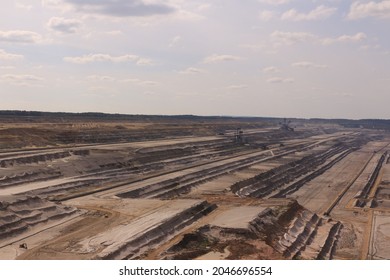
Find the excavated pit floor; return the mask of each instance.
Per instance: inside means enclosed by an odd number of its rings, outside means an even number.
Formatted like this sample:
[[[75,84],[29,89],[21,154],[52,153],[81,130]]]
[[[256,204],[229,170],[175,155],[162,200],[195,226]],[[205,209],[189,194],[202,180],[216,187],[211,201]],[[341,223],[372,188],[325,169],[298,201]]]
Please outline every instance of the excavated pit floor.
[[[0,153],[0,235],[0,259],[292,259],[389,259],[390,190],[390,164],[385,163],[370,198],[373,207],[356,208],[354,202],[376,167],[380,156],[387,150],[388,140],[374,140],[378,132],[341,129],[329,126],[332,133],[327,134],[310,126],[297,128],[297,135],[282,132],[274,128],[251,129],[246,131],[255,144],[239,145],[232,143],[234,130],[218,136],[189,136],[125,143],[85,143],[77,147],[65,146],[20,151],[16,149]],[[314,154],[320,154],[339,145],[355,145],[360,138],[364,143],[325,172],[319,175],[285,198],[269,198],[239,197],[232,192],[231,185]],[[337,198],[340,198],[327,217],[324,213]],[[280,186],[287,188],[293,181]],[[272,143],[264,149],[264,142]],[[159,194],[161,199],[151,198]]]

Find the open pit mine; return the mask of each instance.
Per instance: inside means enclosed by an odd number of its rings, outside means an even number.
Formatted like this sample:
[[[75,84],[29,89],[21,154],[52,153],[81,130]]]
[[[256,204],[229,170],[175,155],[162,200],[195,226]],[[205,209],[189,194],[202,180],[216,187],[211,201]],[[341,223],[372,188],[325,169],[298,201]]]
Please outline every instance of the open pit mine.
[[[96,114],[76,114],[2,111],[0,115],[0,259],[150,259],[235,259],[302,259],[306,260],[341,259],[390,259],[390,121],[377,121],[321,120],[176,116],[136,116]]]

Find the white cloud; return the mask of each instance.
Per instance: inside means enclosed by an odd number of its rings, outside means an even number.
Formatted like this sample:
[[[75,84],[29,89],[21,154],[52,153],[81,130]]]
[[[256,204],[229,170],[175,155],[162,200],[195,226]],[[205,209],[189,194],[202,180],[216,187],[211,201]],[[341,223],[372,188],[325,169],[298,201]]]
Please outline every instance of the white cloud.
[[[325,45],[327,45],[335,43],[353,43],[360,42],[366,39],[367,37],[365,33],[364,33],[361,32],[354,35],[343,35],[336,38],[327,38],[321,39],[321,43]]]
[[[259,13],[259,19],[263,21],[269,21],[273,19],[274,18],[275,18],[276,13],[273,11],[268,10],[264,10]]]
[[[87,76],[88,81],[89,80],[98,81],[108,82],[112,82],[116,80],[115,78],[110,76],[94,75],[91,75]]]
[[[181,9],[177,7],[174,13],[172,13],[171,18],[179,20],[188,21],[197,21],[205,19],[205,18],[202,14],[190,11],[191,10],[187,10]]]
[[[295,79],[291,78],[285,78],[284,80],[283,78],[283,83],[294,83],[295,81]]]
[[[78,64],[84,64],[98,62],[108,62],[117,63],[130,62],[134,62],[138,65],[151,65],[152,61],[149,59],[140,57],[136,55],[126,54],[128,55],[118,56],[112,56],[108,54],[89,54],[84,56],[76,57],[64,57],[63,61]]]
[[[171,41],[169,45],[169,47],[174,47],[181,39],[181,37],[179,36],[175,36]]]
[[[24,56],[22,55],[17,54],[9,53],[2,49],[0,49],[0,60],[7,60],[9,61],[20,60],[24,58]]]
[[[296,62],[292,64],[293,67],[302,68],[326,68],[329,66],[321,64],[317,64],[310,62],[306,61],[302,61],[300,62]]]
[[[42,81],[43,79],[43,78],[35,76],[36,75],[18,75],[10,74],[6,74],[1,76],[0,75],[1,79],[5,80],[20,81],[20,80],[27,81]]]
[[[310,33],[302,32],[287,32],[275,31],[271,34],[271,38],[273,42],[277,44],[290,45],[296,43],[303,42],[312,41],[318,37]]]
[[[110,88],[102,86],[93,86],[91,87],[90,87],[86,90],[93,92],[103,92],[105,93],[110,92]]]
[[[380,50],[382,48],[381,45],[377,44],[373,45],[367,44],[365,45],[363,45],[359,47],[359,50],[363,51],[374,50]]]
[[[31,5],[27,5],[23,3],[16,2],[15,7],[19,9],[30,10],[31,10],[33,6]]]
[[[241,57],[230,55],[220,55],[214,54],[210,56],[209,56],[204,59],[204,63],[215,63],[229,61],[237,61],[242,59]]]
[[[268,46],[264,43],[259,43],[261,44],[244,44],[240,45],[240,47],[248,49],[252,51],[261,51],[266,49],[267,47]]]
[[[335,43],[357,43],[363,41],[367,38],[367,34],[360,32],[353,35],[342,35],[338,37],[332,38],[333,37],[326,38],[322,38],[316,35],[310,33],[302,32],[287,32],[275,31],[270,35],[272,42],[276,45],[292,45],[298,43],[310,42],[314,43],[318,43],[324,45],[329,45]]]
[[[179,72],[179,73],[184,74],[200,74],[206,72],[202,69],[201,69],[193,67],[190,67],[184,70]]]
[[[121,79],[110,76],[100,75],[90,75],[85,78],[90,81],[106,83],[113,82],[118,82],[126,84],[132,84],[138,86],[147,87],[151,87],[159,85],[159,83],[155,81],[149,80],[144,80],[137,78],[133,78]],[[101,88],[108,89],[108,87],[103,87],[98,85],[93,88]]]
[[[57,9],[63,13],[68,12],[72,9],[72,7],[71,5],[66,3],[62,0],[41,0],[41,3],[42,7],[48,8]]]
[[[129,78],[127,79],[121,80],[121,82],[126,83],[130,83],[142,86],[154,86],[158,85],[158,82],[153,81],[149,80],[144,80],[136,78]]]
[[[39,82],[43,81],[44,79],[40,77],[33,75],[26,74],[26,75],[6,74],[0,76],[0,81],[8,83],[12,85],[21,86],[39,86]]]
[[[292,1],[290,0],[258,0],[258,2],[267,4],[272,5],[279,5],[286,4]]]
[[[105,32],[103,33],[107,35],[116,36],[123,35],[124,33],[122,31],[118,30],[114,30]]]
[[[31,31],[21,30],[13,30],[9,31],[0,31],[0,42],[21,43],[38,43],[42,41],[42,36],[39,34]]]
[[[62,33],[76,33],[78,29],[82,26],[82,22],[76,19],[68,19],[57,17],[53,17],[48,21],[47,26],[52,30]]]
[[[136,64],[140,66],[149,66],[153,65],[153,60],[152,60],[148,58],[141,58],[141,57],[137,59]]]
[[[282,20],[299,21],[305,21],[320,20],[325,19],[333,15],[337,10],[336,8],[328,7],[321,5],[316,8],[308,13],[307,14],[303,13],[299,13],[296,9],[291,9],[282,14],[281,18]]]
[[[158,85],[158,83],[154,81],[148,80],[144,81],[143,82],[142,80],[141,85],[148,86],[154,86]]]
[[[0,69],[3,70],[12,70],[16,68],[15,66],[0,66]]]
[[[273,66],[271,66],[269,67],[263,68],[263,73],[279,73],[280,71],[277,67]]]
[[[231,85],[225,88],[228,90],[239,90],[243,89],[248,88],[248,85]]]
[[[173,6],[169,5],[164,1],[136,0],[108,0],[104,1],[100,0],[93,1],[89,0],[63,0],[70,4],[78,11],[86,13],[95,14],[99,14],[116,17],[139,17],[157,15],[162,15],[171,14],[177,10]]]
[[[358,42],[366,39],[368,37],[363,33],[361,32],[354,35],[343,35],[335,39],[339,42]]]
[[[363,3],[357,2],[352,3],[348,16],[349,19],[357,19],[369,17],[384,18],[390,18],[390,1],[386,0],[387,1],[383,1],[375,2],[371,1],[367,3]]]
[[[266,80],[269,83],[293,83],[294,81],[294,79],[292,78],[288,78],[276,77],[272,77]]]
[[[203,4],[199,5],[196,9],[196,10],[201,12],[202,11],[210,9],[211,5],[212,4]]]
[[[41,5],[44,7],[51,7],[55,6],[60,5],[62,1],[60,0],[41,0]]]

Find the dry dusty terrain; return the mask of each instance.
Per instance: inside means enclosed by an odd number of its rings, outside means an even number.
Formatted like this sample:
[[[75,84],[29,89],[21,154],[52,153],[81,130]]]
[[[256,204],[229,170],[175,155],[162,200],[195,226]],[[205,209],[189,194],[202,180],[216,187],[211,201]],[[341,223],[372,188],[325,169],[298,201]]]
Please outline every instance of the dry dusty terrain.
[[[246,118],[148,117],[99,116],[93,115],[80,116],[64,114],[51,116],[0,116],[0,259],[390,259],[390,164],[389,153],[390,136],[385,130],[346,127],[335,122],[295,120],[293,130],[275,120]]]

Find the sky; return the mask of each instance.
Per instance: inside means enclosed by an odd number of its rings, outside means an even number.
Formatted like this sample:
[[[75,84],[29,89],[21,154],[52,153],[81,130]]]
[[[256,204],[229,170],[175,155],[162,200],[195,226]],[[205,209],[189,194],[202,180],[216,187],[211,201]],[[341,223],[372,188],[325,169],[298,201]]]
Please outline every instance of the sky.
[[[19,0],[2,2],[0,13],[0,110],[21,110],[75,112],[98,112],[132,114],[177,114],[315,118],[375,118],[390,119],[390,1],[316,0],[229,0],[222,1],[181,0]]]

